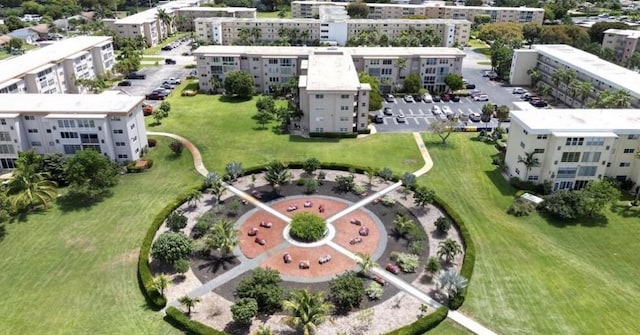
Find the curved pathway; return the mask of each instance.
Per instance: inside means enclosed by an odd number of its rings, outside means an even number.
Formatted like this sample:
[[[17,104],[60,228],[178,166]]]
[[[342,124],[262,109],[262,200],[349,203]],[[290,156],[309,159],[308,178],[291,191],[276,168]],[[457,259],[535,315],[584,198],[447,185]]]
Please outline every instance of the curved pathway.
[[[240,265],[221,275],[209,281],[193,291],[189,292],[188,297],[199,297],[239,275],[256,267],[268,255],[264,254],[247,261],[243,261]],[[442,307],[442,305],[417,288],[378,267],[371,271],[384,278],[390,283],[432,307],[437,308]],[[147,135],[163,136],[172,138],[181,141],[191,153],[194,161],[194,166],[198,173],[205,177],[210,173],[203,164],[200,152],[190,141],[183,137],[175,134],[163,132],[147,132]],[[402,186],[402,182],[397,182],[369,196],[327,219],[328,224],[364,206],[378,198]],[[494,335],[497,334],[472,319],[457,311],[449,311],[448,317],[473,333],[484,335]],[[228,190],[257,207],[289,223],[291,218],[268,206],[247,193],[227,183],[223,183]],[[433,162],[425,146],[420,133],[414,131],[413,135],[424,162],[423,167],[413,173],[418,177],[428,172],[433,166]],[[355,261],[359,261],[360,257],[332,241],[325,243],[339,252]],[[178,306],[180,302],[170,301],[167,306]],[[282,248],[287,243],[281,243],[276,249]]]

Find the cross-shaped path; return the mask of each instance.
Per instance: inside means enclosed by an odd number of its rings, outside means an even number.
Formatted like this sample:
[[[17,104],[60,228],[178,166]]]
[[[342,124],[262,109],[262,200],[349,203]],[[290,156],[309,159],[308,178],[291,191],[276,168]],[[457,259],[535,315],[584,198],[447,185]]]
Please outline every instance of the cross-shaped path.
[[[273,251],[268,252],[250,260],[243,260],[240,264],[229,271],[211,280],[186,295],[193,298],[202,296],[219,286],[245,272],[255,268]],[[384,270],[375,267],[372,271],[403,291],[414,296],[422,302],[434,308],[442,307],[442,305],[417,288]],[[397,182],[371,195],[328,218],[326,223],[330,224],[382,196],[402,186],[402,182]],[[203,164],[200,152],[190,141],[179,135],[161,132],[147,132],[148,135],[165,136],[181,141],[191,153],[194,161],[194,165],[199,174],[206,178],[209,172]],[[483,335],[496,335],[493,331],[457,311],[449,311],[448,317],[473,333]],[[285,222],[290,224],[290,218],[256,199],[249,194],[229,184],[224,183],[225,187],[231,192],[255,206],[277,217]],[[417,178],[426,173],[433,167],[433,162],[425,146],[421,134],[414,131],[413,135],[425,164],[418,170],[413,173]],[[329,240],[325,244],[357,262],[361,260],[358,255]],[[275,248],[280,250],[286,246],[288,242],[283,242]],[[167,304],[172,307],[179,305],[178,301],[172,301]]]

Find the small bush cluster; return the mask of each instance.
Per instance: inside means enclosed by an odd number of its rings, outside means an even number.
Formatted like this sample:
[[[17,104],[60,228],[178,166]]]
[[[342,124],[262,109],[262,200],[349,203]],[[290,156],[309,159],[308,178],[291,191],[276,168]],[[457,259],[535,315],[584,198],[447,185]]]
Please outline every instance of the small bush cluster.
[[[376,300],[381,298],[384,292],[384,287],[380,284],[374,281],[373,280],[367,288],[366,287],[365,293],[370,300]]]
[[[290,225],[290,233],[293,237],[302,241],[309,242],[317,241],[324,236],[326,229],[326,224],[324,218],[312,213],[298,213],[293,216]]]
[[[420,264],[420,259],[418,255],[407,253],[392,252],[390,256],[391,260],[395,262],[400,268],[403,272],[410,273],[414,273],[418,268]]]
[[[519,198],[514,199],[513,203],[508,207],[506,211],[508,214],[516,216],[516,217],[527,216],[535,210],[535,204],[530,201],[524,199],[517,197]]]
[[[388,207],[395,205],[396,201],[393,197],[386,195],[381,198],[381,200],[382,204]]]

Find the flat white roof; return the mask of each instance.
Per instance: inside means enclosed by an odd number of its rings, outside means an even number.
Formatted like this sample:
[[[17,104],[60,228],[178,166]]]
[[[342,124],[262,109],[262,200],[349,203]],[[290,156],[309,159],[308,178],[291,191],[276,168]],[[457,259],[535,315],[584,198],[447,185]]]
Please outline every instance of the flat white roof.
[[[607,134],[640,134],[640,109],[539,109],[535,108],[526,102],[515,102],[514,105],[523,110],[512,110],[510,113],[512,121],[521,125],[530,132],[537,134],[550,134],[550,133],[567,135],[567,137],[578,136],[607,137]],[[525,104],[531,107],[524,106]]]
[[[640,31],[636,30],[613,29],[607,29],[604,33],[611,34],[612,34],[625,36],[629,38],[639,38],[640,36]]]
[[[214,45],[210,46],[201,46],[192,53],[204,56],[211,55],[229,55],[238,56],[244,54],[266,56],[304,56],[309,55],[312,51],[333,50],[345,50],[349,55],[365,57],[392,57],[405,56],[428,57],[464,57],[465,53],[457,48],[427,47],[300,47],[286,46],[282,47],[278,46],[229,46]]]
[[[124,18],[115,20],[114,24],[137,24],[155,21],[158,20],[156,16],[159,9],[164,9],[167,13],[171,13],[180,8],[191,7],[200,3],[196,0],[179,0],[177,1],[170,1],[153,8],[128,16]]]
[[[350,24],[378,24],[380,25],[384,23],[389,24],[405,24],[409,23],[417,25],[420,24],[428,25],[439,24],[471,24],[470,21],[462,19],[443,19],[435,18],[415,20],[416,19],[385,19],[384,22],[374,19],[361,19],[335,18],[330,16],[324,19],[296,18],[287,19],[273,18],[259,18],[261,19],[250,18],[216,17],[197,18],[193,21],[208,22],[225,22],[250,23],[256,26],[266,23],[280,24],[281,23],[295,23],[302,24],[317,25],[334,21],[346,22]]]
[[[640,74],[620,66],[613,64],[585,51],[566,45],[556,45],[551,44],[547,45],[534,45],[531,47],[540,53],[578,70],[613,87],[629,91],[632,96],[640,99]]]
[[[348,90],[357,91],[360,84],[356,70],[350,55],[343,51],[318,51],[310,54],[309,59],[309,64],[306,87],[307,91],[343,91]]]
[[[45,47],[28,52],[21,56],[2,61],[0,61],[0,85],[4,82],[21,76],[37,68],[39,68],[49,63],[58,62],[68,57],[93,46],[100,45],[107,42],[111,42],[112,38],[107,36],[81,36],[62,40]]]
[[[544,12],[544,8],[518,7],[495,7],[473,6],[462,6],[442,5],[441,3],[433,1],[426,1],[422,4],[414,4],[392,3],[366,3],[368,7],[390,7],[413,8],[435,7],[452,9],[471,10],[482,10],[489,11],[487,10],[503,11],[507,10],[532,11]],[[315,5],[331,5],[348,6],[350,2],[334,2],[312,1],[293,1],[292,3]]]
[[[208,12],[255,12],[257,8],[235,7],[183,7],[185,8],[180,8],[176,10],[179,11],[187,11]]]
[[[143,96],[114,95],[110,94],[101,95],[85,94],[87,95],[67,94],[0,94],[0,115],[6,113],[21,113],[34,114],[38,113],[51,114],[79,114],[83,115],[102,114],[127,113],[130,111],[144,100]]]

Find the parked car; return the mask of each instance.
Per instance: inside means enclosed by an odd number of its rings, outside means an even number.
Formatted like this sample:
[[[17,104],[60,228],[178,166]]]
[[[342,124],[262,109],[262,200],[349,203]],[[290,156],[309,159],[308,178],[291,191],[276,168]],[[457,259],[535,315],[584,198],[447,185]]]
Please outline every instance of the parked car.
[[[171,92],[171,90],[162,87],[158,87],[151,92],[154,93],[158,93],[162,94],[166,96],[170,94]]]
[[[456,102],[460,102],[460,97],[457,95],[452,95],[451,97],[451,101]]]
[[[484,94],[479,94],[481,95],[474,96],[473,99],[475,101],[489,101],[489,99],[488,95]]]
[[[408,103],[413,103],[414,101],[413,97],[411,95],[408,95],[404,96],[404,101]]]
[[[124,81],[122,81],[117,84],[118,87],[132,86],[132,83],[130,81],[126,80]]]
[[[359,235],[362,236],[368,236],[369,234],[369,228],[362,226],[359,230]]]
[[[470,120],[469,116],[470,115],[464,112],[462,112],[459,116],[459,120],[465,122]]]
[[[427,103],[432,103],[433,101],[433,99],[431,95],[427,93],[425,93],[423,97],[423,101]]]
[[[172,64],[176,64],[176,60],[170,58],[166,58],[168,59],[165,59],[165,64],[169,65]]]
[[[177,78],[173,77],[171,77],[163,80],[163,84],[166,83],[168,83],[174,85],[179,85],[181,82],[181,80]]]
[[[435,105],[432,107],[432,111],[433,115],[437,116],[438,115],[442,114],[441,108],[437,105]]]
[[[446,121],[448,119],[446,115],[447,114],[442,113],[438,115],[437,118],[442,121]]]
[[[259,230],[258,228],[254,227],[253,227],[248,231],[247,235],[250,236],[256,236]]]
[[[165,99],[167,95],[159,92],[153,92],[151,93],[146,95],[145,98],[145,99],[150,100],[163,100]]]
[[[133,79],[142,80],[146,79],[146,75],[144,74],[139,73],[135,72],[131,72],[133,73],[129,73],[125,78],[126,79]]]
[[[392,116],[393,115],[393,111],[392,111],[391,107],[384,107],[383,112],[384,115]]]
[[[416,102],[422,102],[423,98],[423,96],[419,94],[415,94],[417,95],[413,95],[413,100]]]
[[[385,98],[385,101],[388,103],[395,103],[395,97],[393,95],[389,94],[387,94]]]
[[[466,89],[475,89],[476,87],[476,85],[472,83],[466,83],[465,86]]]
[[[283,260],[285,264],[288,264],[292,262],[292,255],[291,257],[290,253],[286,252],[283,256]]]
[[[352,245],[354,245],[362,242],[364,240],[360,237],[357,237],[353,238],[348,242]]]
[[[547,107],[548,105],[545,101],[541,100],[533,100],[529,103],[535,107],[541,108],[543,107]]]
[[[380,124],[384,122],[384,117],[383,119],[382,115],[377,115],[374,117],[374,121],[376,124]]]
[[[473,97],[478,95],[483,94],[482,91],[478,90],[479,89],[475,89],[470,91],[469,92],[469,96]]]
[[[266,244],[266,240],[265,239],[260,237],[256,237],[254,240],[254,242],[260,245],[264,245]]]
[[[512,94],[523,94],[527,93],[527,90],[524,89],[520,87],[515,87],[514,89],[513,87]]]
[[[433,98],[433,102],[439,102],[441,101],[441,97],[438,95],[433,95],[432,100]]]
[[[328,262],[333,258],[329,255],[325,255],[321,257],[320,257],[318,261],[319,264],[323,264]]]
[[[441,95],[441,100],[444,102],[449,102],[451,99],[450,95],[445,93],[446,94]]]
[[[273,224],[272,222],[268,221],[261,221],[259,225],[261,226],[259,227],[268,228],[272,228]]]
[[[388,283],[384,278],[378,275],[375,275],[373,278],[374,281],[383,286],[387,285]]]
[[[525,93],[520,96],[520,99],[527,101],[532,100],[530,99],[535,98],[535,96],[533,94],[529,93]]]
[[[166,83],[159,86],[164,89],[168,89],[171,90],[175,88],[175,85],[171,85],[171,84]]]
[[[153,111],[153,106],[149,105],[150,104],[145,104],[143,103],[142,105],[143,115],[146,116],[152,115]]]
[[[388,263],[385,267],[386,270],[394,274],[398,274],[400,272],[400,268],[396,265],[391,263]]]
[[[400,123],[406,123],[406,119],[404,114],[402,113],[400,113],[396,118],[397,122]]]
[[[481,120],[481,116],[480,114],[476,112],[473,112],[469,114],[469,119],[473,122],[480,122]]]
[[[448,119],[449,117],[453,116],[453,112],[451,108],[449,106],[445,105],[443,106],[442,107],[442,111],[446,117],[447,115]]]
[[[160,49],[163,51],[171,51],[173,48],[174,47],[170,44],[164,46]]]

